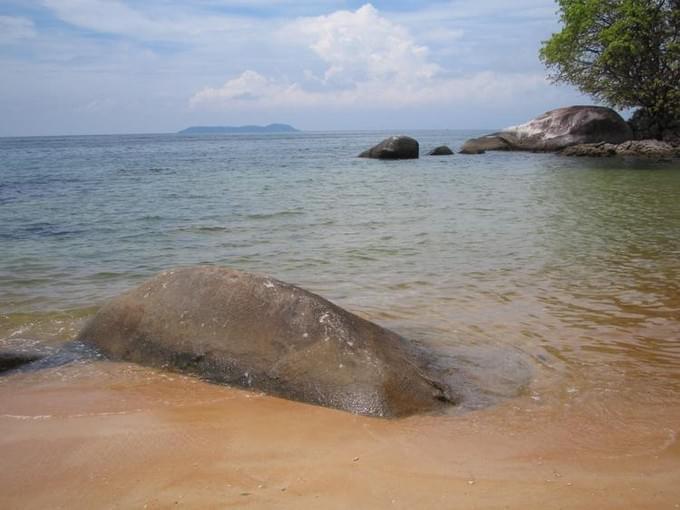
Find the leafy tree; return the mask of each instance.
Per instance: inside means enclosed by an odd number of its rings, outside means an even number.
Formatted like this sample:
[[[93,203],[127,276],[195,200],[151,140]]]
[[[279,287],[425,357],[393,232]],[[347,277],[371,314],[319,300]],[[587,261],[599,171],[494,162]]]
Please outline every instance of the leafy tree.
[[[680,120],[680,0],[557,0],[563,29],[544,42],[539,55],[551,72],[552,81],[572,83],[582,91],[616,108],[643,107],[658,127],[660,133],[677,125]]]

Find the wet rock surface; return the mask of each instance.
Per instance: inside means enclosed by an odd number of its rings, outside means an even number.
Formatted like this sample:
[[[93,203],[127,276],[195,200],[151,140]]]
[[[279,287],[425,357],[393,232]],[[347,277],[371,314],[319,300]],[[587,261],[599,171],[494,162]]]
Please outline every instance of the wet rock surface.
[[[41,359],[41,357],[38,353],[20,352],[10,352],[0,352],[0,373],[7,372]]]
[[[93,345],[108,357],[198,375],[210,381],[251,388],[295,400],[326,406],[364,415],[394,417],[434,411],[449,406],[456,400],[450,388],[427,367],[432,364],[426,353],[395,333],[359,317],[310,292],[268,277],[218,267],[200,266],[165,272],[106,304],[82,330],[77,341]]]
[[[51,345],[36,339],[18,338],[4,339],[0,344],[0,374],[6,373],[27,372],[59,367],[76,362],[84,362],[98,359],[100,356],[98,352],[90,346],[76,341],[58,345]]]

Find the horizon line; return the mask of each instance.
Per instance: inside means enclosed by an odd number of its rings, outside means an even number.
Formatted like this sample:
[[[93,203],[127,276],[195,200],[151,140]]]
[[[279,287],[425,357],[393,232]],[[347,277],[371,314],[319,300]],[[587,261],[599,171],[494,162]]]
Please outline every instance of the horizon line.
[[[400,134],[409,131],[487,131],[492,132],[501,128],[391,128],[369,129],[353,129],[305,130],[296,128],[297,132],[282,132],[278,133],[258,132],[249,133],[245,132],[239,133],[211,133],[183,134],[177,131],[159,132],[123,132],[101,133],[85,133],[47,134],[5,135],[0,135],[0,139],[39,138],[62,138],[71,137],[138,136],[170,135],[174,135],[185,138],[190,137],[213,136],[213,137],[228,136],[261,135],[272,136],[320,133],[380,132],[400,132]]]

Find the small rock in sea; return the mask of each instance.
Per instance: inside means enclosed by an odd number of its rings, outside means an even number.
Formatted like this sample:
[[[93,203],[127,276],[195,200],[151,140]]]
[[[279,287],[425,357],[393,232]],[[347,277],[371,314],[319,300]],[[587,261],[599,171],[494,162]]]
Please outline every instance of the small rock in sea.
[[[353,460],[353,462],[357,462],[359,461],[359,457],[354,457]]]
[[[475,480],[468,480],[468,485],[473,485],[475,484]]]
[[[428,155],[433,156],[440,156],[453,155],[454,153],[448,146],[444,145],[443,146],[439,146],[435,148],[428,153]]]
[[[384,140],[377,145],[363,152],[358,156],[361,158],[386,159],[415,159],[419,158],[419,143],[413,138],[406,136],[393,136]]]

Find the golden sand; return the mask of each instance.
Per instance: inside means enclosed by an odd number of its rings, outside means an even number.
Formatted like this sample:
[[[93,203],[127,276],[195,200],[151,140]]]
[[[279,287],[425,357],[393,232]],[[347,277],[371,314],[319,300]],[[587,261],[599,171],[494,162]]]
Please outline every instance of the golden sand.
[[[0,509],[93,508],[324,508],[599,509],[680,509],[680,446],[675,438],[680,422],[680,408],[650,402],[642,408],[631,408],[623,393],[613,393],[601,407],[601,395],[544,401],[528,395],[509,400],[497,406],[456,416],[424,416],[392,421],[363,417],[205,383],[197,380],[122,363],[96,362],[4,377],[0,389]]]

